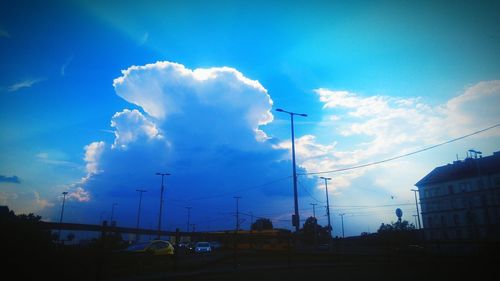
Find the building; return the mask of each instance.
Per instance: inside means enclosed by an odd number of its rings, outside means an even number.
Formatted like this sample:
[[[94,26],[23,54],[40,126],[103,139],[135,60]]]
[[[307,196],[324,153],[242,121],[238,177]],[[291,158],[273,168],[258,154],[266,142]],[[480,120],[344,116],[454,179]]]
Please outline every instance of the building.
[[[426,239],[439,240],[462,240],[489,239],[500,240],[500,150],[490,156],[477,158],[477,152],[475,158],[469,157],[462,161],[458,161],[436,168],[414,185],[418,187],[424,231]]]

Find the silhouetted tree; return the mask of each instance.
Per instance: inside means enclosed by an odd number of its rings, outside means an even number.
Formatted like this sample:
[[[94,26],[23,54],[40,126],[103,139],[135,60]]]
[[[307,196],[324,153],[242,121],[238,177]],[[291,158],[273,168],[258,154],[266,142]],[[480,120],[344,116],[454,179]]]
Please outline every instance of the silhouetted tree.
[[[315,241],[315,234],[318,243],[325,243],[329,241],[329,235],[328,226],[323,227],[317,223],[317,219],[313,217],[308,217],[304,223],[302,228],[299,233],[302,241],[305,244],[313,244]],[[315,231],[316,228],[316,233]]]
[[[258,218],[251,226],[251,230],[259,230],[257,231],[265,230],[269,230],[273,229],[273,225],[271,220],[266,218]]]
[[[399,231],[408,231],[415,230],[415,226],[404,219],[403,221],[392,222],[391,224],[386,224],[382,223],[377,232],[377,233],[381,234]]]
[[[33,214],[25,214],[17,215],[6,206],[0,206],[0,223],[1,227],[0,236],[0,241],[2,241],[2,253],[7,259],[6,264],[4,264],[5,268],[11,271],[17,280],[30,279],[31,275],[41,275],[41,272],[50,270],[52,264],[51,260],[54,252],[51,234],[49,230],[44,229],[41,224],[41,217]]]
[[[406,245],[416,243],[417,239],[417,233],[415,230],[415,226],[404,219],[403,221],[391,222],[391,224],[384,224],[383,222],[377,232],[377,239],[388,249],[398,249]]]

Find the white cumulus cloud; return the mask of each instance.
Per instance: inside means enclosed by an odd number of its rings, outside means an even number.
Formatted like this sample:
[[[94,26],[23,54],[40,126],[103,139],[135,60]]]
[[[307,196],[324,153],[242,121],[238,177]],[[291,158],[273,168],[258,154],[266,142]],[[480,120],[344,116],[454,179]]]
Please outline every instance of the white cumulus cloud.
[[[180,64],[168,62],[158,62],[141,66],[132,66],[122,72],[122,76],[115,79],[113,85],[117,95],[139,108],[125,109],[113,115],[111,122],[115,137],[112,145],[107,145],[102,141],[93,142],[85,147],[85,157],[87,176],[70,189],[75,191],[70,197],[91,205],[121,200],[120,206],[124,206],[123,200],[133,200],[127,196],[137,188],[145,188],[149,190],[146,196],[156,196],[160,178],[154,173],[167,171],[173,175],[165,178],[167,197],[187,201],[201,197],[215,196],[215,200],[224,200],[217,206],[233,204],[228,198],[219,199],[217,194],[233,194],[243,187],[260,184],[289,176],[291,171],[287,149],[275,147],[276,141],[266,135],[262,127],[273,120],[271,109],[273,103],[266,89],[257,81],[246,77],[234,68],[218,67],[191,70]],[[291,197],[290,182],[282,180],[270,186],[265,196]],[[144,212],[156,217],[157,209],[146,204]],[[210,202],[202,201],[196,204],[199,208]],[[253,196],[258,196],[260,190],[256,189]],[[213,205],[206,209],[215,212]],[[124,213],[134,211],[121,209]],[[249,194],[247,200],[253,201]],[[274,207],[269,199],[268,204]]]

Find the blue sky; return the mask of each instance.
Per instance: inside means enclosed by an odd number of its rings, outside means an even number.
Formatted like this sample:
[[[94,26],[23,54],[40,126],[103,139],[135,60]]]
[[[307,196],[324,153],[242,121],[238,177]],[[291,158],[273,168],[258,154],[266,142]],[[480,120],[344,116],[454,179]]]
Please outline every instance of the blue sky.
[[[159,178],[153,174],[162,170],[173,173],[166,180],[164,224],[167,229],[184,226],[187,214],[185,207],[192,206],[192,220],[200,230],[226,229],[234,226],[234,196],[242,196],[240,203],[243,212],[271,218],[277,227],[289,228],[293,204],[290,155],[290,125],[287,116],[274,111],[277,107],[309,114],[307,118],[296,118],[297,162],[302,173],[333,170],[385,159],[458,137],[500,123],[500,40],[499,5],[493,1],[240,1],[142,1],[138,3],[117,1],[12,1],[0,3],[0,201],[18,212],[34,212],[49,220],[58,220],[63,190],[70,192],[65,217],[67,221],[96,223],[102,216],[110,216],[112,203],[118,203],[114,214],[120,225],[134,225],[138,198],[136,188],[148,189],[144,196],[143,227],[156,226],[159,197]],[[435,167],[465,156],[465,151],[473,147],[488,155],[500,149],[498,128],[476,136],[393,162],[343,173],[331,173],[329,191],[335,236],[339,233],[339,213],[345,213],[346,235],[356,235],[363,231],[375,231],[381,223],[395,220],[394,209],[402,206],[406,220],[414,221],[413,184]],[[310,203],[318,203],[318,220],[325,225],[323,182],[315,177],[300,176],[299,181],[299,207],[303,219],[312,214]],[[244,216],[246,227],[251,218]]]

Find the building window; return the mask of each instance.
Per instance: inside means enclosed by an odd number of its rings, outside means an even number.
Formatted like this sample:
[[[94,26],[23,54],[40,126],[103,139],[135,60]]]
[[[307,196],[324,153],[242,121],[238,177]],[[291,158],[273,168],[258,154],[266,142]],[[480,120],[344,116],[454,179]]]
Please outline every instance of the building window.
[[[500,187],[500,177],[496,177],[495,179],[494,177],[494,183],[495,187]]]
[[[453,186],[454,185],[450,185],[449,184],[448,189],[449,194],[453,194],[454,193]]]
[[[486,197],[487,196],[483,194],[482,196],[481,194],[481,205],[484,207],[486,207],[488,204]]]
[[[459,214],[454,214],[453,218],[454,222],[454,223],[456,226],[460,225],[460,219],[458,215]]]
[[[479,179],[477,182],[478,189],[484,189],[484,183],[482,179]]]
[[[470,183],[468,182],[463,182],[459,184],[460,190],[462,192],[467,192],[472,191],[472,187]]]
[[[428,223],[430,227],[433,227],[433,222],[432,217],[429,217],[428,219]]]
[[[445,216],[442,215],[440,219],[441,219],[441,226],[446,226],[446,220]]]

